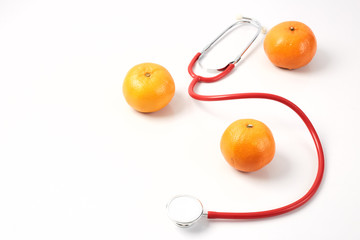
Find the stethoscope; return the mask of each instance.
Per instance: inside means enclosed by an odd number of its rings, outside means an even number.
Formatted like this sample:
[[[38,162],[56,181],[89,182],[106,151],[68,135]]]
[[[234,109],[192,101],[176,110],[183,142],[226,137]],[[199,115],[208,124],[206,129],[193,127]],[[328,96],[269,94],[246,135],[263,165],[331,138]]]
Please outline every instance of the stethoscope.
[[[201,202],[197,198],[187,195],[180,195],[176,196],[167,203],[168,217],[180,227],[188,227],[203,217],[210,219],[252,219],[272,217],[289,212],[305,204],[316,192],[322,180],[324,169],[324,155],[321,143],[317,133],[310,120],[300,108],[290,101],[280,96],[266,93],[242,93],[219,95],[203,95],[197,94],[194,90],[197,83],[202,82],[210,83],[220,80],[232,71],[243,55],[253,43],[261,32],[265,33],[264,29],[259,22],[247,17],[243,17],[237,21],[220,34],[217,38],[204,48],[204,50],[196,54],[188,66],[188,71],[193,79],[190,84],[188,90],[190,96],[197,100],[206,101],[214,101],[229,100],[251,98],[257,98],[273,100],[281,103],[292,109],[302,119],[309,131],[312,137],[316,147],[318,158],[318,168],[316,177],[312,185],[305,195],[304,195],[296,201],[282,207],[264,211],[252,212],[225,212],[205,211]],[[242,53],[236,57],[234,61],[229,62],[226,66],[216,69],[210,69],[210,71],[217,71],[221,73],[212,77],[204,77],[196,75],[193,70],[195,63],[199,61],[200,65],[202,57],[208,52],[211,47],[230,31],[243,24],[247,24],[253,26],[258,30]]]

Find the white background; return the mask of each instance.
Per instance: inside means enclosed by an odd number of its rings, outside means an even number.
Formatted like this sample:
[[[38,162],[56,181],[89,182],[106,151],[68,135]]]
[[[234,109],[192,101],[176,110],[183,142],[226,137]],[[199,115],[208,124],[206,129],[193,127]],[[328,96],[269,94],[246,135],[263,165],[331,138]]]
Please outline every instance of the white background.
[[[0,239],[260,239],[360,239],[360,173],[359,144],[360,60],[359,1],[340,1],[135,1],[20,1],[0,0]],[[317,54],[309,65],[301,69],[289,71],[274,67],[264,54],[261,37],[229,77],[217,83],[200,85],[196,91],[205,94],[214,94],[257,91],[277,94],[289,99],[302,108],[314,124],[322,141],[326,158],[325,175],[320,189],[310,202],[294,212],[269,219],[246,221],[203,221],[189,229],[179,229],[168,219],[165,206],[168,200],[178,194],[190,194],[200,198],[208,211],[257,211],[283,206],[301,197],[311,185],[315,177],[317,166],[316,152],[311,138],[304,125],[294,112],[278,103],[264,100],[245,100],[204,103],[191,99],[186,92],[190,79],[186,68],[193,56],[225,28],[234,22],[238,14],[255,18],[269,29],[280,22],[294,20],[306,23],[316,35],[318,44]],[[254,118],[267,124],[273,132],[278,147],[274,160],[262,170],[249,174],[243,174],[231,168],[222,157],[219,146],[222,133],[231,122],[243,118]],[[169,106],[156,113],[140,114],[129,107],[122,96],[122,83],[128,69],[141,62],[155,62],[167,68],[175,80],[176,94]],[[237,54],[239,46],[229,44],[222,47],[226,54]],[[249,37],[244,27],[243,37]]]

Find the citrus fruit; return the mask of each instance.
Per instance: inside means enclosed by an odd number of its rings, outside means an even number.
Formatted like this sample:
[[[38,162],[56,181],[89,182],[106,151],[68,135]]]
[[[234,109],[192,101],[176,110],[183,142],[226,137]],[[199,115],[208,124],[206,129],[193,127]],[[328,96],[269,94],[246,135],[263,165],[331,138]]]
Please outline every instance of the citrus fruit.
[[[140,112],[154,112],[159,110],[163,108],[170,102],[173,97],[175,93],[175,84],[173,79],[169,72],[162,66],[154,63],[143,63],[135,66],[129,70],[124,80],[123,85],[123,93],[126,100],[128,104],[136,110]]]
[[[275,152],[275,143],[271,130],[263,123],[253,119],[242,119],[234,122],[226,129],[222,136],[220,144],[221,151],[224,157],[229,164],[236,169],[243,172],[252,172],[260,169],[269,163],[273,159]]]
[[[288,21],[279,24],[273,27],[267,34],[264,40],[264,48],[265,52],[272,63],[276,66],[287,69],[296,69],[302,67],[306,65],[311,61],[315,54],[317,48],[317,44],[315,36],[310,28],[306,25],[300,22],[294,21]]]

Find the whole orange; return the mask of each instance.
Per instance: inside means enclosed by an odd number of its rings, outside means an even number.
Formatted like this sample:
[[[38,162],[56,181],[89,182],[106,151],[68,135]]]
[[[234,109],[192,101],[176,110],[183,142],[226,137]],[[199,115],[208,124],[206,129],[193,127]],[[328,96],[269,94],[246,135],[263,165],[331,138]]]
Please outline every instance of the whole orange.
[[[311,61],[315,54],[317,49],[317,44],[315,36],[310,28],[306,25],[300,22],[294,21],[288,21],[279,24],[273,27],[267,34],[264,40],[264,48],[265,52],[272,63],[276,66],[281,68],[292,69],[296,69],[302,67],[306,65]]]
[[[252,172],[261,169],[273,159],[275,152],[275,142],[271,131],[265,124],[257,120],[251,119],[242,119],[234,122],[226,129],[222,136],[220,144],[221,152],[228,163],[234,168],[243,172]]]
[[[123,93],[126,100],[128,104],[136,110],[140,112],[154,112],[159,110],[163,108],[170,102],[173,97],[175,93],[175,84],[173,79],[169,72],[163,66],[153,63],[143,63],[135,66],[129,70],[124,80],[123,85]]]

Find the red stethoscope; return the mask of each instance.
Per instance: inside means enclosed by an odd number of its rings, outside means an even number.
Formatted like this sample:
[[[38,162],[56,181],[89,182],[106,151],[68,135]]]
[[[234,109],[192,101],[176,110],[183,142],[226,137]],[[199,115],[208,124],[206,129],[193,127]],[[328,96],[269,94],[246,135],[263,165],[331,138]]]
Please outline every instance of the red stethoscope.
[[[295,209],[306,203],[316,192],[321,182],[324,171],[324,155],[321,143],[317,133],[310,120],[300,108],[290,101],[280,96],[267,93],[242,93],[219,95],[203,95],[197,94],[194,90],[197,83],[202,82],[211,83],[221,79],[231,72],[242,56],[255,40],[263,29],[260,23],[250,18],[243,17],[228,28],[223,32],[201,52],[196,54],[190,63],[188,69],[189,73],[193,79],[190,84],[188,90],[190,96],[197,100],[206,101],[215,101],[254,98],[267,99],[279,102],[291,108],[302,119],[309,131],[312,137],[316,147],[318,159],[318,168],[316,177],[310,189],[301,198],[294,202],[279,208],[264,211],[252,212],[225,212],[205,211],[201,202],[197,199],[188,195],[180,195],[176,196],[169,201],[167,205],[168,215],[179,227],[186,227],[190,226],[204,216],[210,219],[253,219],[271,217],[286,213]],[[243,24],[247,24],[256,27],[258,31],[243,52],[223,68],[215,69],[221,73],[212,77],[204,77],[196,75],[193,70],[195,63],[199,61],[209,49],[227,33],[233,29]]]

